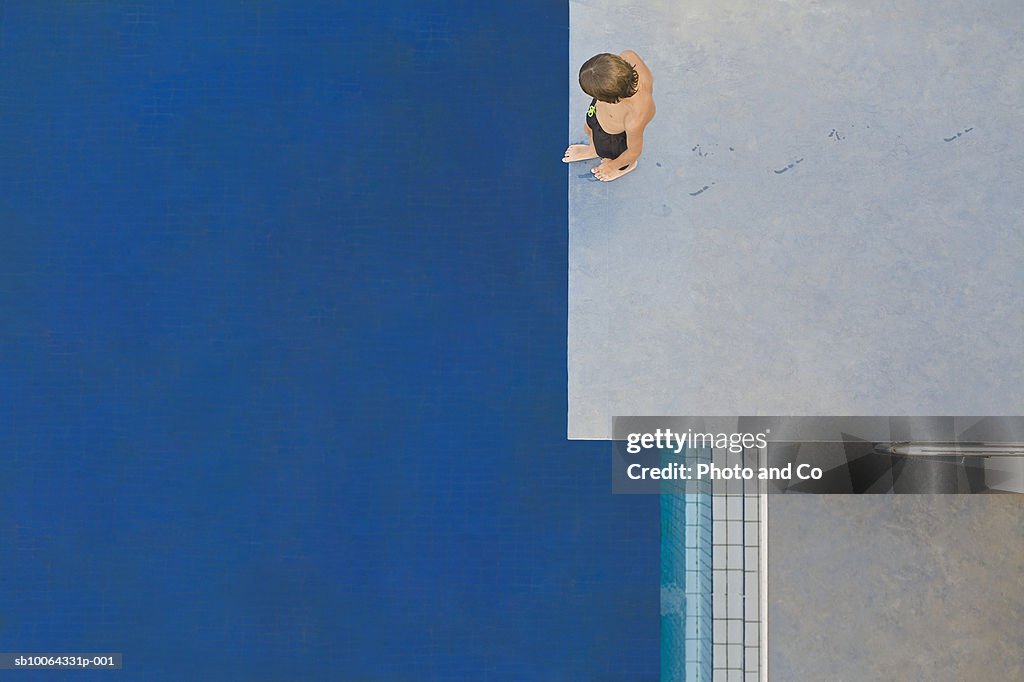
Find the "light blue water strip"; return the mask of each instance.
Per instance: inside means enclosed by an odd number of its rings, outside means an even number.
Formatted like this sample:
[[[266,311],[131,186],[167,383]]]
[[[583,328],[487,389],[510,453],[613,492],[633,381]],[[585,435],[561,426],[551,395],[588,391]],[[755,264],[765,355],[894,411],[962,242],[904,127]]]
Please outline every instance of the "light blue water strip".
[[[661,498],[661,681],[666,682],[710,682],[712,678],[712,514],[710,483],[701,483],[701,492],[696,494],[673,492],[675,484],[665,481]],[[697,461],[710,461],[711,449],[703,449],[696,452]]]

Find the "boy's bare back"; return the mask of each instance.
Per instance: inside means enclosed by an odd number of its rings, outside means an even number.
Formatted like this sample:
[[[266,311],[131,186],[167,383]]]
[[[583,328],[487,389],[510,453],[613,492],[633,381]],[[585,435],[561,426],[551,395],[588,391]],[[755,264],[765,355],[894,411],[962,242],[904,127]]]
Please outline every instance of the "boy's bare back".
[[[648,67],[635,52],[627,50],[618,55],[636,69],[638,76],[638,84],[636,93],[630,97],[623,99],[617,104],[602,102],[597,103],[598,116],[604,129],[611,134],[626,132],[628,137],[631,128],[642,131],[653,118],[656,112],[653,96],[653,76]]]

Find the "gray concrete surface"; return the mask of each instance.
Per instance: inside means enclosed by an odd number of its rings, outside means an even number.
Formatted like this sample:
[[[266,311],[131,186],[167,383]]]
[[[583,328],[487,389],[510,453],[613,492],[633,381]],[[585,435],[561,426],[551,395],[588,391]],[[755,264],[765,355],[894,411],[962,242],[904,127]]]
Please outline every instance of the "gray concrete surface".
[[[650,126],[639,170],[609,185],[590,179],[590,162],[569,165],[569,437],[608,438],[613,414],[1017,414],[1024,411],[1024,228],[1024,140],[1024,17],[1019,0],[788,0],[651,0],[643,2],[571,1],[569,141],[579,141],[588,97],[574,84],[579,65],[596,52],[635,49],[653,70],[658,114]]]
[[[1024,680],[1024,496],[1008,494],[963,496],[772,496],[769,501],[769,680],[873,681],[928,680]]]

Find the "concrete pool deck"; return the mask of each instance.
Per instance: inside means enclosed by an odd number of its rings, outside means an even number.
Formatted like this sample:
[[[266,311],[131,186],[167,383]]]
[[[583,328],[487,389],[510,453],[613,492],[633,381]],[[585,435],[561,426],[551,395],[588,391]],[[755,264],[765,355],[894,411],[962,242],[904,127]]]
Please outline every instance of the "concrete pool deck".
[[[637,171],[606,185],[590,178],[591,161],[569,165],[569,437],[606,439],[614,415],[1018,414],[1024,411],[1024,225],[1024,143],[1016,133],[1024,127],[1024,19],[1017,2],[998,0],[978,6],[965,1],[721,1],[618,3],[583,0],[570,2],[570,141],[580,141],[588,97],[575,85],[578,66],[594,53],[634,49],[653,70],[658,113],[645,135],[645,150]]]
[[[771,496],[769,503],[769,626],[772,632],[769,654],[770,679],[786,680],[1018,680],[1024,678],[1024,597],[1019,587],[1024,564],[1024,495],[907,495],[831,496],[799,495]]]

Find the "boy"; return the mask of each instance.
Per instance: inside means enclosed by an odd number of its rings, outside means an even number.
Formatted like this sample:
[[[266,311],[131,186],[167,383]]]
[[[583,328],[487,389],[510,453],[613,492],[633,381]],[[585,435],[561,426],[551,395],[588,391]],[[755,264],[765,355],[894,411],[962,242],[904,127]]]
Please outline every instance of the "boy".
[[[649,69],[635,52],[625,51],[618,56],[608,53],[598,54],[584,63],[579,72],[580,87],[593,99],[588,109],[584,129],[591,143],[569,145],[562,160],[567,163],[600,157],[603,161],[591,171],[600,181],[611,181],[635,169],[643,147],[643,130],[656,114],[653,98],[653,78]]]

